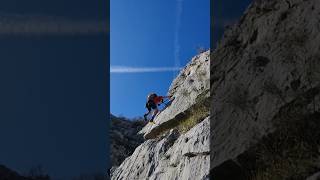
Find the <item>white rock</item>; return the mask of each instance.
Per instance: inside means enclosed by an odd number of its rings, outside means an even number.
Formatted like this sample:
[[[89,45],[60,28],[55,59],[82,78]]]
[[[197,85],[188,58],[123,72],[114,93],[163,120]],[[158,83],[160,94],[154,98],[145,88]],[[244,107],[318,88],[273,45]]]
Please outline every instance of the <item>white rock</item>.
[[[127,158],[112,174],[112,180],[130,179],[135,180],[145,179],[148,180],[162,180],[164,179],[169,180],[173,179],[194,180],[201,180],[207,177],[209,173],[209,168],[210,158],[209,153],[210,125],[209,127],[210,119],[208,116],[207,118],[184,134],[179,136],[176,130],[171,130],[165,138],[161,139],[155,139],[147,140],[134,151],[133,155]]]
[[[210,68],[210,54],[209,50],[193,58],[189,64],[182,70],[178,76],[173,82],[169,90],[169,94],[176,98],[175,99],[170,106],[163,111],[155,118],[155,122],[160,125],[164,123],[172,120],[178,115],[186,111],[193,105],[197,103],[197,99],[201,96],[209,98],[210,94],[209,88]],[[145,134],[145,139],[154,138],[152,134],[157,131],[158,125],[148,124],[138,133]],[[152,137],[147,137],[150,135]]]

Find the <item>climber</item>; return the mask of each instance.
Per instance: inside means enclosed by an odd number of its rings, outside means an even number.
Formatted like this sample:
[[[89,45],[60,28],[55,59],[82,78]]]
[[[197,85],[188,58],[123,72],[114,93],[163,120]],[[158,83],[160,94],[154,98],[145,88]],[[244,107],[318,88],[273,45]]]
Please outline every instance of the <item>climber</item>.
[[[158,106],[163,103],[164,103],[164,99],[167,98],[167,99],[171,99],[171,96],[156,96],[158,95],[154,93],[150,93],[147,98],[146,107],[148,110],[148,112],[144,114],[144,118],[146,122],[147,121],[147,117],[151,112],[153,109],[153,114],[151,120],[149,122],[153,123],[153,121],[159,111],[157,107]],[[166,106],[168,106],[167,103]]]

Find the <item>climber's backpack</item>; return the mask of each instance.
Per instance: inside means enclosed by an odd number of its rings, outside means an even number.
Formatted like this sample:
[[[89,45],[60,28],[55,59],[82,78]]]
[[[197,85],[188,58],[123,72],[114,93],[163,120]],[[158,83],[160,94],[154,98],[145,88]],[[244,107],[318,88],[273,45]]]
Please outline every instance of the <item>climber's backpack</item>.
[[[155,93],[150,93],[147,98],[147,102],[151,100],[153,101],[156,96],[157,98],[157,94]]]

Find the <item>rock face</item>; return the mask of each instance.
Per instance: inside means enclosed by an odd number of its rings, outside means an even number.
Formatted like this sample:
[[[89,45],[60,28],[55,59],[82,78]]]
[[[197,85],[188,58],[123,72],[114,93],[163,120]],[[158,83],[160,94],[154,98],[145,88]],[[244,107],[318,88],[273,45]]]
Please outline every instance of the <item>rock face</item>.
[[[210,92],[209,89],[209,81],[210,75],[209,71],[210,67],[209,54],[209,50],[194,57],[191,61],[180,73],[176,79],[172,83],[168,94],[173,96],[175,99],[170,106],[170,108],[168,108],[163,111],[156,117],[155,122],[157,122],[158,126],[147,124],[139,134],[143,134],[146,139],[154,138],[160,134],[165,129],[175,126],[178,124],[181,119],[185,119],[190,114],[196,114],[190,111],[199,111],[202,106],[208,107],[210,102],[209,101]],[[201,116],[203,117],[194,117],[202,120],[206,115]]]
[[[143,138],[142,135],[138,135],[137,133],[141,130],[145,123],[142,121],[134,120],[136,121],[130,121],[124,118],[117,117],[112,115],[110,115],[111,119],[111,127],[109,133],[111,140],[111,158],[112,166],[118,166],[123,162],[125,158],[131,155],[137,146],[138,146],[143,142]]]
[[[203,179],[209,172],[209,131],[209,118],[206,119],[185,134],[179,136],[179,132],[175,129],[173,129],[161,139],[154,139],[145,141],[142,145],[138,147],[132,156],[124,161],[119,168],[114,171],[112,179],[158,179],[156,180],[165,179],[183,179],[190,180]]]
[[[319,27],[320,1],[316,0],[271,0],[265,1],[259,0],[252,3],[238,23],[226,31],[222,40],[212,54],[211,71],[211,118],[211,174],[214,180],[227,179],[233,174],[244,179],[304,179],[320,168],[319,163],[316,159],[320,157],[319,151],[320,103],[320,25]]]
[[[133,154],[129,157],[117,168],[112,171],[111,179],[116,180],[126,179],[139,180],[152,180],[173,179],[196,180],[208,179],[209,169],[210,165],[209,146],[210,132],[209,103],[209,50],[193,58],[189,64],[181,71],[179,75],[172,84],[169,90],[169,94],[176,97],[172,104],[158,115],[155,119],[156,125],[147,124],[139,133],[144,135],[146,141],[136,148]]]

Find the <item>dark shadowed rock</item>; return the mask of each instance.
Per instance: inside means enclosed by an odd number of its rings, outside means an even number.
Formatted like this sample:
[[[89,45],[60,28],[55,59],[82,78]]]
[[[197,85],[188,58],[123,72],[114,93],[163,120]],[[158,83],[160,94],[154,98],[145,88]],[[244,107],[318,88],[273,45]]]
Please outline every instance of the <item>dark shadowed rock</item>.
[[[224,37],[212,54],[211,59],[211,118],[211,170],[213,179],[224,176],[225,172],[232,174],[250,174],[249,179],[304,179],[320,169],[319,156],[320,141],[311,139],[319,139],[320,119],[319,115],[320,109],[320,32],[319,23],[320,1],[316,0],[258,0],[251,4],[240,21],[225,32]]]
[[[126,158],[132,154],[136,147],[140,145],[143,141],[143,136],[137,134],[142,128],[145,124],[145,122],[141,120],[137,120],[131,121],[127,119],[110,115],[111,119],[111,127],[109,133],[111,140],[111,158],[112,166],[119,166],[125,159]]]

